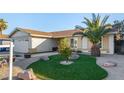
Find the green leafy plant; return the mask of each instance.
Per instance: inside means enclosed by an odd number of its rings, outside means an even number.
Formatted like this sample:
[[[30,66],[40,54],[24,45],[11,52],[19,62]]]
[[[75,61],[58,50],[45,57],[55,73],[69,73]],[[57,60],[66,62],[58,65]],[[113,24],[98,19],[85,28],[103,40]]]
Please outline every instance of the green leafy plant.
[[[58,45],[59,51],[67,47],[69,47],[68,40],[67,38],[63,38],[58,41]]]
[[[72,50],[68,47],[65,48],[60,50],[60,53],[65,59],[67,63],[69,60],[70,55],[71,57]]]
[[[60,40],[59,43],[59,52],[61,56],[63,56],[67,63],[69,60],[70,55],[71,57],[72,52],[71,48],[69,46],[67,38],[64,38]]]

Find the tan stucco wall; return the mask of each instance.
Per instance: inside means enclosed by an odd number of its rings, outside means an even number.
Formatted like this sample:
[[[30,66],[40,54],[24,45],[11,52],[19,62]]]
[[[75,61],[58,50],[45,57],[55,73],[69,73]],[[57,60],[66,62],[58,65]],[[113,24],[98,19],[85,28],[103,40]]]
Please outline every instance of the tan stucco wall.
[[[83,37],[78,37],[78,49],[82,51],[83,52],[90,52],[91,50],[92,44],[88,38],[87,41],[88,42],[83,43]],[[109,53],[109,36],[111,35],[107,35],[102,38],[102,42],[101,53]],[[83,49],[83,44],[86,44],[87,48]]]
[[[71,38],[73,37],[67,37],[68,40],[68,44],[70,47],[71,43]]]
[[[88,49],[90,50],[92,46],[92,44],[88,38]]]

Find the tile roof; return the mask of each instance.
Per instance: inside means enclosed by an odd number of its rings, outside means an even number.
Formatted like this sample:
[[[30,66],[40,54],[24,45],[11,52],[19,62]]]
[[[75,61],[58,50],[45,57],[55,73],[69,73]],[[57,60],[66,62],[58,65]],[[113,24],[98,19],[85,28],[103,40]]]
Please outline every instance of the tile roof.
[[[1,36],[0,34],[0,39],[8,39],[8,35],[2,34]]]
[[[46,32],[34,30],[29,29],[17,28],[18,29],[22,31],[26,32],[30,34],[43,35],[48,35],[48,36],[52,34],[50,32]]]
[[[52,32],[53,38],[59,38],[64,37],[68,37],[72,36],[75,32],[80,32],[80,30],[66,30],[62,31]]]
[[[29,33],[31,36],[40,37],[44,37],[53,38],[57,38],[68,37],[72,36],[75,32],[80,32],[80,30],[73,30],[75,29],[71,30],[58,31],[52,32],[44,32],[35,30],[27,29],[20,28],[16,28],[17,30],[18,32],[18,30],[21,31]],[[14,32],[9,36],[11,36],[16,32]]]

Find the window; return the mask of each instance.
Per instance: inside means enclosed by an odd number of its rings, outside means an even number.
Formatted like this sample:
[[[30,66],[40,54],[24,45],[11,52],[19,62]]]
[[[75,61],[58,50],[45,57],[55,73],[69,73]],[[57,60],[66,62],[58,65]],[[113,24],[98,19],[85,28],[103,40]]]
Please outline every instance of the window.
[[[77,48],[77,40],[74,40],[74,48]]]
[[[71,43],[70,46],[71,44],[71,48],[77,48],[77,39],[73,38],[71,39]]]
[[[75,47],[74,46],[74,39],[71,39],[71,48]]]

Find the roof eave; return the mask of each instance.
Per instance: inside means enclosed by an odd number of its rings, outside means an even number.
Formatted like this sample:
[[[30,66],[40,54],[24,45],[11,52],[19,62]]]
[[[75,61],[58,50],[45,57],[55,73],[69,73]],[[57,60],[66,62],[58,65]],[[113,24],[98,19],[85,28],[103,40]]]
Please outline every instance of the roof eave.
[[[42,35],[30,34],[30,36],[35,37],[41,37],[48,38],[52,38],[52,36]]]

